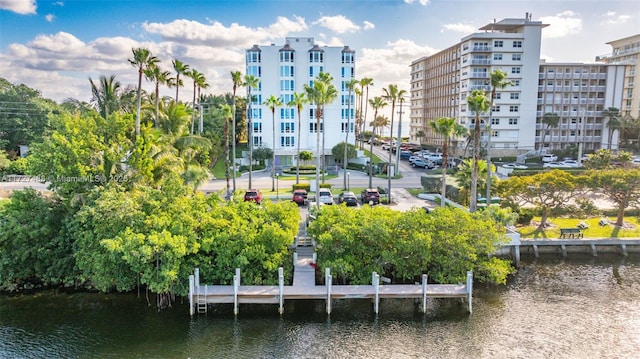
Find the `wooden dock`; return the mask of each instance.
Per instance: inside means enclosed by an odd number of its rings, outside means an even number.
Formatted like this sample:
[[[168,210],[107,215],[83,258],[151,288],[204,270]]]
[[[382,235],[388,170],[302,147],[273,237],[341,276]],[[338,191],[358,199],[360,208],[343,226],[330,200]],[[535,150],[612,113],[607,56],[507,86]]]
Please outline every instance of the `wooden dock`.
[[[549,240],[522,240],[519,245],[520,247],[520,252],[525,251],[530,252],[532,251],[535,257],[539,257],[540,253],[561,253],[564,257],[569,253],[590,253],[594,256],[598,256],[598,251],[620,253],[626,257],[630,251],[636,252],[640,251],[640,239],[563,239],[561,240],[555,239]]]
[[[426,312],[426,307],[427,298],[459,298],[466,299],[468,312],[472,313],[472,272],[467,272],[467,284],[427,284],[427,275],[422,275],[422,283],[414,285],[400,284],[381,284],[380,276],[376,273],[372,273],[372,285],[333,285],[330,269],[326,268],[324,273],[325,285],[315,285],[315,272],[316,254],[308,242],[298,242],[294,254],[294,272],[292,285],[284,285],[283,268],[279,268],[279,284],[268,286],[241,285],[241,276],[240,269],[236,269],[232,285],[200,285],[198,267],[189,279],[189,292],[190,314],[201,313],[206,313],[209,304],[234,303],[234,314],[239,314],[239,304],[277,304],[281,315],[284,311],[284,304],[286,300],[303,300],[307,299],[326,300],[326,313],[331,314],[331,300],[346,299],[372,299],[375,313],[379,313],[379,299],[384,298],[412,298],[421,300],[421,311]]]

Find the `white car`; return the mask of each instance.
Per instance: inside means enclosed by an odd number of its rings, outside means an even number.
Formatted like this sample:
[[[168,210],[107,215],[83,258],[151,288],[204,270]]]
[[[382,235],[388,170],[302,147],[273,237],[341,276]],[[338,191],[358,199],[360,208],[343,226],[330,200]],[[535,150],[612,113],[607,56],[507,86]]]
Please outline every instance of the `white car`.
[[[566,164],[562,162],[547,162],[542,166],[545,168],[566,168],[575,167]]]
[[[578,162],[577,160],[566,160],[561,162],[568,167],[578,167],[582,166]]]
[[[504,164],[501,166],[505,168],[518,169],[527,169],[529,168],[525,165],[520,164],[516,163],[506,163],[508,164]]]
[[[322,204],[332,205],[334,203],[333,200],[333,196],[331,190],[326,188],[321,188],[318,192],[318,201]]]
[[[547,154],[542,156],[542,162],[554,162],[558,161],[558,157],[556,155],[548,154]]]
[[[638,157],[631,160],[632,165],[633,164],[636,165],[640,165],[640,157]]]

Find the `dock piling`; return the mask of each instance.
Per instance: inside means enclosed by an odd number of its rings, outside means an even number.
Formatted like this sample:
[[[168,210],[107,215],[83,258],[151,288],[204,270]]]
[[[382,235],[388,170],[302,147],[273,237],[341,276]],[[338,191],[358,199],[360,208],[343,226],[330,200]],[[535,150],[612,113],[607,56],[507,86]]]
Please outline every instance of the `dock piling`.
[[[428,278],[426,274],[423,274],[422,277],[422,306],[421,311],[426,314],[427,308],[427,282]]]
[[[240,269],[236,267],[236,273],[233,278],[234,290],[234,315],[238,315],[239,311],[239,306],[238,295],[240,283]]]
[[[325,283],[327,290],[327,292],[326,311],[328,315],[331,313],[331,295],[332,277],[330,273],[330,268],[325,268]]]
[[[374,313],[377,314],[379,313],[379,287],[380,279],[379,275],[375,272],[373,272],[372,275],[372,284],[374,287]]]
[[[467,275],[467,280],[466,287],[467,291],[468,311],[471,315],[472,311],[472,300],[473,280],[473,272],[468,270]]]
[[[284,301],[284,279],[283,268],[279,266],[278,270],[278,274],[279,292],[279,314],[283,315],[284,311],[284,305],[283,307]]]

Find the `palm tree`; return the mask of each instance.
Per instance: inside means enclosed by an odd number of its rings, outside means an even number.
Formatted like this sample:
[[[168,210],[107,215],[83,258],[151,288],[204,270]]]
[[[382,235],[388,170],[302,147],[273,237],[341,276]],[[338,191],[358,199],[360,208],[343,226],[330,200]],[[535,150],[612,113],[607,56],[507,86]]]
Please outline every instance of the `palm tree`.
[[[473,90],[471,94],[468,98],[469,110],[475,112],[475,123],[473,135],[473,140],[474,144],[473,151],[473,164],[470,193],[471,194],[469,212],[475,212],[477,208],[477,196],[478,170],[478,164],[480,152],[480,134],[481,130],[480,121],[480,114],[489,111],[490,102],[484,90]]]
[[[343,163],[343,172],[344,189],[347,190],[347,180],[346,175],[348,158],[347,157],[347,147],[349,134],[350,130],[351,108],[351,103],[352,103],[351,99],[352,93],[358,83],[357,79],[352,79],[345,82],[345,86],[348,91],[348,98],[347,121],[347,127],[345,130],[346,135],[345,136],[345,141]]]
[[[362,93],[359,88],[355,88],[354,91],[356,97],[355,106],[355,126],[354,146],[357,146],[357,142],[361,135],[360,128],[363,123],[361,104]],[[357,85],[361,84],[357,80]]]
[[[546,124],[546,128],[542,132],[542,137],[540,151],[544,150],[544,148],[546,133],[549,129],[550,127],[554,127],[555,128],[558,126],[560,118],[556,113],[546,113],[543,115],[542,122],[544,124]]]
[[[92,102],[103,118],[107,120],[111,111],[119,110],[119,102],[120,82],[115,80],[115,75],[111,75],[108,79],[105,75],[100,76],[98,84],[94,83],[90,77],[89,80],[91,85],[92,95]]]
[[[140,122],[141,100],[141,92],[142,78],[144,70],[157,64],[160,60],[151,54],[150,50],[143,48],[139,48],[137,49],[132,49],[133,54],[133,58],[128,60],[130,64],[138,69],[138,76],[137,99],[137,107],[135,129],[136,138],[140,135]]]
[[[441,206],[445,208],[446,192],[446,173],[448,162],[448,148],[451,137],[463,135],[467,131],[465,127],[457,123],[456,118],[450,117],[451,118],[444,117],[442,118],[438,118],[434,121],[428,123],[434,133],[443,137],[444,138],[442,150],[442,177],[441,202]]]
[[[207,102],[202,99],[204,98],[201,94],[201,90],[209,87],[209,85],[206,81],[204,74],[200,74],[194,80],[196,81],[197,89],[197,93],[198,103]],[[202,117],[201,116],[200,119],[198,129],[198,133],[202,135],[203,129]]]
[[[282,107],[283,105],[282,101],[277,97],[271,95],[267,100],[263,102],[263,105],[267,106],[270,110],[272,114],[272,161],[271,165],[272,185],[272,191],[275,191],[275,161],[276,157],[275,153],[276,145],[276,132],[275,111],[277,107]]]
[[[389,165],[392,161],[392,157],[393,133],[394,120],[395,108],[396,102],[398,101],[406,95],[406,90],[398,90],[398,86],[394,84],[390,84],[388,88],[383,88],[384,95],[383,97],[386,101],[390,101],[391,105],[391,122],[390,126],[389,153]],[[397,175],[399,170],[398,163],[396,163],[395,170],[395,175]],[[398,138],[398,148],[401,142],[401,138]],[[399,151],[397,151],[397,155],[399,156]]]
[[[248,132],[249,154],[249,170],[248,185],[248,189],[252,189],[252,181],[253,149],[253,128],[251,110],[251,105],[253,101],[252,95],[251,93],[253,88],[257,88],[259,84],[260,80],[256,77],[252,75],[245,75],[244,80],[244,85],[247,89],[247,112]]]
[[[183,75],[188,76],[190,69],[189,65],[185,64],[179,60],[175,59],[172,61],[173,69],[175,70],[176,74],[175,82],[176,90],[176,94],[175,101],[177,104],[178,100],[179,88],[180,87],[184,85],[182,79],[180,79],[180,75]]]
[[[613,138],[613,133],[621,128],[621,124],[620,112],[618,108],[610,107],[603,111],[602,110],[602,115],[608,119],[606,126],[607,126],[608,130],[608,149],[611,150]]]
[[[363,107],[363,100],[361,95],[360,102],[361,113],[364,108],[364,115],[362,119],[361,125],[362,127],[360,132],[362,133],[364,129],[364,125],[366,122],[368,105],[369,101],[368,97],[369,93],[368,94],[369,87],[374,85],[372,78],[362,78],[359,82],[361,89],[361,93],[365,93],[364,105],[367,105]],[[361,142],[362,148],[364,145],[364,138]]]
[[[171,75],[169,71],[163,71],[158,65],[152,65],[154,66],[147,67],[144,71],[145,78],[155,84],[155,128],[158,129],[159,127],[159,122],[158,118],[159,114],[159,88],[160,84],[166,84],[168,81]]]
[[[298,121],[298,125],[297,132],[298,130],[297,147],[297,160],[300,161],[300,153],[301,131],[301,113],[305,104],[309,102],[304,93],[300,93],[294,92],[292,99],[287,105],[288,106],[295,107],[297,111]],[[296,184],[300,183],[299,182],[299,175],[300,163],[297,163],[296,170]]]
[[[233,71],[229,74],[231,74],[233,85],[233,109],[232,132],[232,158],[233,170],[232,174],[233,182],[233,191],[236,192],[236,174],[235,167],[236,145],[236,92],[237,88],[243,85],[242,73],[239,71]]]
[[[375,97],[369,100],[369,104],[374,110],[374,116],[373,127],[373,135],[370,142],[370,146],[369,177],[369,184],[368,188],[372,188],[373,161],[373,145],[375,137],[375,130],[377,122],[378,116],[378,111],[382,108],[386,106],[387,104],[382,97]]]
[[[202,81],[204,81],[204,75],[195,69],[192,69],[188,74],[188,75],[193,81],[193,100],[192,104],[193,108],[193,113],[190,132],[192,135],[194,132],[196,107],[196,96],[198,93],[198,84]]]
[[[229,121],[232,119],[233,113],[231,106],[227,104],[222,104],[219,109],[225,121],[224,127],[225,147],[225,167],[226,187],[227,191],[226,195],[226,199],[230,201],[232,194],[231,190],[230,177],[230,172],[229,149]]]
[[[491,158],[490,143],[492,135],[490,127],[493,107],[494,100],[496,96],[496,89],[503,89],[513,84],[511,81],[507,80],[507,73],[499,69],[496,69],[490,73],[491,88],[491,92],[489,112],[489,121],[487,121],[488,136],[487,145],[487,178],[486,199],[486,203],[488,207],[490,205],[491,197]]]
[[[326,140],[325,132],[325,120],[324,109],[326,104],[333,102],[338,96],[338,92],[334,85],[330,83],[335,79],[328,73],[324,72],[320,72],[316,77],[315,82],[321,82],[325,84],[326,91],[321,94],[321,103],[322,125],[322,152],[323,182],[324,184],[325,178],[326,161],[325,152],[325,138]]]

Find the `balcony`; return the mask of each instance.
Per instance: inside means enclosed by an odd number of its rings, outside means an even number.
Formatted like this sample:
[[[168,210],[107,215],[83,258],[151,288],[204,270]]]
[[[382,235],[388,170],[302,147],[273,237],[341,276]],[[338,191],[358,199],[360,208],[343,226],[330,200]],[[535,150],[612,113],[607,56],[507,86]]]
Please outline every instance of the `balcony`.
[[[471,61],[471,65],[491,65],[491,60],[487,59],[472,59]]]
[[[469,75],[470,78],[489,78],[489,73],[485,72],[471,72]]]
[[[489,52],[491,51],[491,47],[487,46],[472,46],[470,49],[471,51],[476,52]]]

